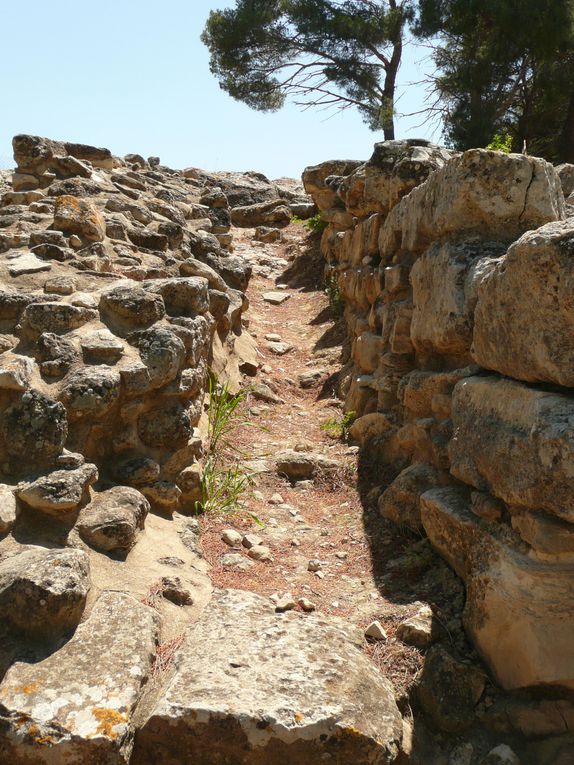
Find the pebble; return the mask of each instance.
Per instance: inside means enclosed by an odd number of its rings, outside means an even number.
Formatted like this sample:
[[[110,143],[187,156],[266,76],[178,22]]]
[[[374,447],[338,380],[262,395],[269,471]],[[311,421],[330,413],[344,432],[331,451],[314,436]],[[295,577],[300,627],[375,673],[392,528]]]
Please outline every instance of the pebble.
[[[271,291],[263,294],[263,300],[273,305],[279,305],[284,302],[290,298],[290,294],[283,292],[275,292]]]
[[[316,605],[310,600],[304,597],[300,597],[297,602],[299,606],[303,611],[308,612],[312,612],[316,610]]]
[[[230,568],[241,571],[247,571],[254,565],[253,562],[245,558],[240,553],[229,553],[222,556],[221,563],[224,568]]]
[[[269,500],[269,504],[276,505],[280,505],[284,504],[284,500],[282,496],[278,493],[274,493]]]
[[[296,608],[297,604],[293,597],[290,593],[286,593],[278,598],[275,605],[275,610],[280,613],[285,611],[292,610]]]
[[[258,490],[254,490],[256,491],[253,491],[252,495],[255,500],[262,501],[264,500],[264,496],[262,492]]]
[[[346,560],[348,556],[348,553],[344,551],[341,551],[336,553],[336,557],[341,560]]]
[[[320,570],[314,573],[319,579],[323,579],[325,578],[325,574],[324,571]]]
[[[379,621],[373,621],[366,629],[364,635],[378,641],[387,641],[387,635],[385,631]]]
[[[274,333],[269,333],[265,335],[265,339],[268,341],[277,342],[281,342],[282,338],[281,339],[281,335]]]
[[[243,537],[241,533],[233,529],[225,529],[222,533],[221,538],[223,542],[229,546],[234,548],[241,547]]]
[[[250,549],[257,546],[261,546],[263,540],[258,536],[254,534],[247,534],[242,537],[242,544],[244,548]]]
[[[250,548],[247,553],[249,557],[255,560],[260,561],[268,561],[272,560],[271,550],[266,546],[262,545],[257,545]]]
[[[308,561],[308,563],[307,570],[311,572],[317,572],[321,570],[322,566],[321,561],[317,559],[312,559]]]

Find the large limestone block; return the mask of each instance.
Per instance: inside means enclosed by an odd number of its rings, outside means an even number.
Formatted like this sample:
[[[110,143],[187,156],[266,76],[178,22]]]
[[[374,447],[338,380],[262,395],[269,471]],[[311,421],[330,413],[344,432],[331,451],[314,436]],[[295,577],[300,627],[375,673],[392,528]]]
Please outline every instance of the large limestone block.
[[[73,638],[59,650],[39,663],[16,663],[8,672],[0,688],[0,761],[17,765],[57,765],[64,763],[71,765],[120,765],[129,761],[133,740],[133,713],[144,685],[149,678],[157,639],[157,616],[153,610],[123,593],[107,592],[99,598],[88,620],[78,628]]]
[[[481,520],[472,513],[466,490],[450,487],[430,490],[421,496],[421,517],[426,532],[432,544],[466,582],[467,593],[463,624],[480,653],[504,688],[508,689],[547,684],[574,687],[574,644],[572,640],[574,595],[574,565],[546,563],[530,559],[527,546],[518,541],[507,526]]]
[[[78,235],[90,242],[98,242],[103,240],[106,232],[104,219],[91,201],[71,196],[58,196],[56,201],[54,212],[54,228],[65,233]]]
[[[478,364],[506,375],[528,381],[544,381],[574,387],[574,219],[549,224],[525,234],[512,246],[479,287],[475,318],[473,354]]]
[[[357,169],[342,182],[339,191],[349,213],[362,218],[377,212],[386,215],[397,202],[414,188],[426,180],[430,173],[444,165],[452,155],[452,152],[437,146],[424,139],[409,139],[379,142],[375,144],[374,151],[369,161]]]
[[[519,383],[494,377],[471,377],[458,383],[453,391],[452,416],[454,434],[449,446],[452,475],[480,490],[491,492],[512,506],[545,510],[569,522],[574,522],[574,397],[533,389]]]
[[[541,159],[516,154],[508,155],[481,149],[474,149],[452,158],[392,209],[380,232],[379,245],[382,258],[386,263],[401,252],[421,253],[434,241],[455,235],[476,236],[489,241],[511,242],[525,231],[565,217],[565,204],[559,179],[552,165]]]
[[[403,729],[390,684],[375,668],[360,649],[361,636],[339,620],[290,612],[278,615],[268,601],[251,593],[229,590],[217,594],[195,627],[191,627],[176,658],[175,673],[163,696],[137,735],[132,765],[150,765],[169,761],[171,765],[211,765],[215,762],[232,762],[237,765],[305,765],[328,758],[333,765],[382,765],[396,761]]]
[[[351,160],[330,160],[315,166],[309,166],[303,171],[302,180],[306,193],[310,195],[321,212],[338,207],[343,208],[343,203],[336,192],[343,176],[347,176],[363,164],[361,161]]]
[[[18,631],[34,636],[56,637],[76,627],[83,613],[90,584],[88,556],[83,551],[70,549],[47,549],[39,547],[30,547],[0,562],[0,619]]]
[[[453,355],[462,355],[469,352],[472,341],[474,310],[477,302],[479,285],[495,264],[494,258],[500,257],[505,252],[501,245],[477,242],[456,244],[448,243],[434,244],[415,262],[410,275],[413,291],[413,313],[411,329],[411,340],[416,351]]]

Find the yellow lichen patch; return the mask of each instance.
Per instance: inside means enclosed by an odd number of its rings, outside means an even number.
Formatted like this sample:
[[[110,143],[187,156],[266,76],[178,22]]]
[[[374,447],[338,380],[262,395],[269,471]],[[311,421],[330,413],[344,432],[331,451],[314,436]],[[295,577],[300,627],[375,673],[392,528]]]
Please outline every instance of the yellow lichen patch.
[[[346,726],[346,727],[342,729],[341,734],[344,734],[357,737],[362,737],[364,734],[359,730],[353,726]]]
[[[34,682],[27,684],[15,688],[15,693],[23,693],[29,695],[35,693],[38,689],[38,684]]]
[[[294,718],[297,723],[301,723],[304,718],[304,715],[300,712],[295,712],[294,714]]]
[[[55,740],[52,736],[46,735],[42,735],[37,725],[33,724],[29,726],[26,732],[27,736],[33,739],[36,744],[42,746],[49,746],[54,744]]]
[[[92,713],[94,717],[98,722],[97,733],[112,739],[116,739],[119,734],[112,729],[116,726],[121,725],[127,722],[127,714],[112,709],[100,708],[93,708]]]

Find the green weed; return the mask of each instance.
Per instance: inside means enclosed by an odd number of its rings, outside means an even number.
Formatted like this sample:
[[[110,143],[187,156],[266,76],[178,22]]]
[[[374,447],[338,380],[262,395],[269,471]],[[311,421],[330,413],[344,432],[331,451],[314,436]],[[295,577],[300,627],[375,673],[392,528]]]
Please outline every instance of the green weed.
[[[305,225],[308,229],[314,233],[322,233],[328,224],[321,216],[320,212],[315,215],[305,220],[297,216],[293,216],[292,221]]]
[[[355,411],[350,411],[348,412],[342,412],[338,413],[338,416],[330,418],[320,425],[321,429],[334,438],[340,439],[344,441],[348,441],[350,428],[355,418]]]
[[[489,150],[498,151],[508,154],[512,152],[512,146],[513,140],[511,135],[508,132],[504,131],[494,135],[490,143],[485,148]]]

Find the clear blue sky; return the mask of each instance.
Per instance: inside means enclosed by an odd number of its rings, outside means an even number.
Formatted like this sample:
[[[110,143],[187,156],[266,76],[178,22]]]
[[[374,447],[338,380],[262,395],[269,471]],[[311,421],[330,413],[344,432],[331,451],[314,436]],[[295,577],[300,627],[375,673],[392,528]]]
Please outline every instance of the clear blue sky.
[[[160,156],[163,162],[176,168],[195,166],[210,170],[259,170],[270,177],[299,176],[304,166],[335,158],[368,159],[374,142],[383,136],[369,131],[354,112],[325,113],[289,106],[275,114],[261,114],[231,99],[218,85],[208,68],[208,54],[199,37],[210,9],[234,6],[233,0],[102,0],[94,4],[71,0],[32,0],[16,2],[0,1],[1,34],[0,55],[2,82],[0,89],[0,167],[12,167],[11,138],[15,133],[29,133],[109,147],[118,156],[130,152]],[[421,118],[398,118],[397,137],[429,137],[439,141],[441,130],[428,126],[414,128]],[[401,85],[421,79],[418,63],[426,52],[408,46],[400,76]],[[402,87],[404,93],[398,105],[399,112],[411,112],[421,107],[425,95],[423,87]]]

